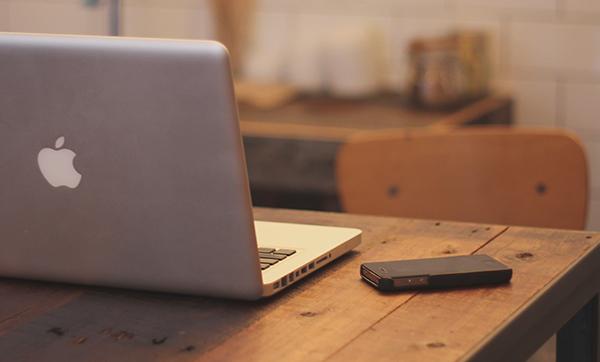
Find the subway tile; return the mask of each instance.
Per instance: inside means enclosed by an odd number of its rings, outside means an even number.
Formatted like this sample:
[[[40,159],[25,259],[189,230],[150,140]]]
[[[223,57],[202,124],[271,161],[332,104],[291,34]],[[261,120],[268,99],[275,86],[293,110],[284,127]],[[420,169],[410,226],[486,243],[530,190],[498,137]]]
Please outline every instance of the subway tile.
[[[504,0],[500,1],[480,0],[456,0],[456,5],[460,7],[479,7],[500,10],[515,10],[513,11],[522,10],[548,10],[552,11],[556,10],[558,5],[556,0]]]
[[[8,1],[0,0],[0,31],[9,31],[9,6]]]
[[[580,12],[584,13],[595,12],[600,12],[600,2],[597,0],[565,0],[564,7],[565,10],[571,12]]]
[[[586,228],[587,230],[596,231],[600,231],[600,198],[596,199],[593,199],[589,201],[588,208],[588,218]]]
[[[271,83],[282,81],[286,67],[292,42],[290,42],[293,24],[291,20],[292,16],[286,13],[272,13],[258,12],[253,22],[254,26],[248,40],[248,46],[244,63],[244,74],[246,78],[259,82]]]
[[[416,16],[444,16],[448,17],[450,9],[453,3],[452,0],[389,0],[390,4],[389,8],[391,16],[397,17],[410,18]]]
[[[600,231],[600,138],[591,136],[586,132],[579,131],[578,134],[583,142],[584,148],[587,156],[589,173],[589,183],[590,201],[588,205],[588,216],[587,229],[591,230]]]
[[[511,95],[515,102],[515,120],[518,125],[550,127],[557,125],[557,83],[553,81],[536,80],[532,81],[518,80],[503,80],[501,79],[494,82],[494,90]]]
[[[297,0],[256,0],[256,11],[260,13],[261,12],[270,12],[270,13],[274,12],[283,13],[291,13],[295,8]]]
[[[554,24],[526,23],[512,23],[509,29],[507,47],[509,65],[515,67],[533,67],[556,68],[560,64],[558,60],[560,49],[560,27]]]
[[[290,40],[290,53],[288,59],[289,70],[286,78],[292,83],[306,90],[319,89],[324,85],[319,82],[325,82],[328,75],[327,68],[332,65],[327,54],[334,48],[327,45],[340,37],[344,38],[347,32],[355,32],[368,35],[369,39],[366,46],[373,48],[363,54],[373,61],[377,62],[390,59],[390,48],[389,43],[390,23],[388,17],[354,16],[338,16],[318,14],[299,14],[295,19]],[[382,61],[384,65],[380,67],[381,74],[385,73],[386,63]]]
[[[261,10],[272,11],[277,11],[286,10],[294,13],[317,14],[321,14],[341,16],[349,15],[382,16],[412,16],[415,12],[423,14],[439,13],[446,10],[449,6],[450,0],[329,0],[325,1],[319,0],[260,0],[259,5]]]
[[[581,130],[594,131],[600,135],[600,83],[595,84],[575,83],[568,83],[565,87],[565,113],[566,125],[570,128]]]
[[[544,8],[538,9],[530,7],[520,7],[510,6],[501,2],[496,2],[490,1],[482,5],[456,4],[452,9],[456,17],[469,17],[481,20],[493,20],[505,22],[514,21],[531,22],[548,23],[552,23],[560,21],[563,14],[556,9],[548,8]]]
[[[107,7],[103,2],[95,7],[85,7],[80,1],[61,1],[57,0],[49,1],[16,1],[14,0],[9,2],[9,30],[17,32],[52,33],[83,34],[89,34],[106,35],[108,31],[108,14]]]
[[[590,172],[590,188],[593,189],[600,190],[600,140],[596,138],[597,139],[592,139],[580,131],[576,133],[578,133],[583,143],[586,153],[588,161],[588,165]],[[600,193],[596,197],[600,202]]]
[[[149,7],[168,8],[199,9],[208,9],[211,5],[211,0],[167,0],[169,1],[161,0],[122,0],[126,6]],[[240,1],[242,0],[235,0]]]
[[[559,51],[560,56],[559,59],[561,69],[600,73],[600,26],[586,25],[562,25],[559,30],[561,35],[559,38],[561,41]]]
[[[508,58],[510,67],[533,68],[544,68],[555,71],[600,72],[600,26],[587,25],[530,23],[512,23],[508,36]]]
[[[165,7],[128,5],[126,2],[123,13],[123,23],[124,35],[129,36],[149,37],[182,38],[211,39],[214,38],[214,32],[213,18],[210,13],[199,6],[197,8],[179,7]]]
[[[308,14],[322,14],[339,16],[352,15],[364,15],[368,16],[379,15],[387,15],[389,12],[390,0],[329,0],[325,1],[319,0],[288,0],[290,12]]]
[[[399,59],[391,60],[388,68],[387,73],[383,75],[384,84],[387,90],[397,92],[406,92],[406,86],[408,79],[409,69],[409,65],[408,61]]]

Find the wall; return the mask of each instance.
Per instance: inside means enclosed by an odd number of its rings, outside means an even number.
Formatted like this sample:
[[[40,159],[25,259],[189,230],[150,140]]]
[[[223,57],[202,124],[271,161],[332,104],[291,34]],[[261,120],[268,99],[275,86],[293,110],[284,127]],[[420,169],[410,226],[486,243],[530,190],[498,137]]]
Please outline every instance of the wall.
[[[278,70],[273,76],[283,78],[290,75],[285,73],[285,63],[294,52],[293,45],[306,36],[318,36],[333,27],[373,24],[383,33],[386,64],[385,78],[391,87],[397,88],[402,82],[406,61],[403,52],[409,39],[415,35],[438,34],[453,28],[484,28],[491,34],[495,88],[512,92],[517,102],[517,120],[521,125],[566,127],[576,132],[586,145],[591,167],[591,207],[589,227],[600,231],[600,122],[596,119],[600,111],[600,3],[596,0],[506,0],[502,1],[472,0],[259,0],[252,54],[268,54],[273,68]],[[11,31],[106,34],[108,29],[106,0],[101,0],[96,8],[84,8],[79,0],[0,0],[0,31]],[[210,38],[214,35],[208,0],[125,0],[124,15],[124,34],[135,36],[156,36],[194,38]]]

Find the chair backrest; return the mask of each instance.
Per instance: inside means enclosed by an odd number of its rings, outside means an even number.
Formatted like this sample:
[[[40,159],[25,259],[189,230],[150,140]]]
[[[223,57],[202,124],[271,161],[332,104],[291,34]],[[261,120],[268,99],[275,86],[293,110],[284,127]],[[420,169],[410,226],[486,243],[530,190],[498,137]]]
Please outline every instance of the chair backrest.
[[[570,133],[556,129],[543,130],[481,127],[440,131],[410,131],[374,132],[353,138],[340,149],[337,160],[337,182],[342,205],[345,211],[357,213],[435,219],[574,229],[585,228],[588,193],[588,175],[586,157],[580,142]]]

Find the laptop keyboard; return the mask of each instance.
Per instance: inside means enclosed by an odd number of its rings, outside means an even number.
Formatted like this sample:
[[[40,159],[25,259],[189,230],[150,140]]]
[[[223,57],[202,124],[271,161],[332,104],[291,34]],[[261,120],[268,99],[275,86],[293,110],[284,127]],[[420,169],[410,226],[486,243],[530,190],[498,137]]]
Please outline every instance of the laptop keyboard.
[[[261,270],[264,270],[277,263],[296,253],[296,250],[288,249],[280,249],[261,247],[258,248],[259,256],[260,260]]]

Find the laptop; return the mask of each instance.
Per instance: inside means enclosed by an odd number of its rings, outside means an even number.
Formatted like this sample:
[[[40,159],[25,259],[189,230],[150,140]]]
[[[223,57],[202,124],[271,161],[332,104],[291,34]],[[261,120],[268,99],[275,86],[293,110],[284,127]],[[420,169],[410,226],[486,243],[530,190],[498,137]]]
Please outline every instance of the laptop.
[[[0,229],[1,236],[0,276],[253,300],[280,292],[349,251],[360,243],[362,233],[359,229],[260,221],[254,219],[227,50],[217,42],[199,41],[14,34],[6,33],[0,35]]]

